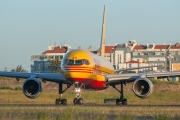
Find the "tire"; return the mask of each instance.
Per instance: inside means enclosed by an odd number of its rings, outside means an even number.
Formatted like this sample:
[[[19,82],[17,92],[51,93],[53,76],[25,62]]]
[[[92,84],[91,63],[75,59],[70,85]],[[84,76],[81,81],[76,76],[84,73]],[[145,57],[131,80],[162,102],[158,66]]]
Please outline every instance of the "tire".
[[[62,101],[62,105],[67,105],[67,99],[63,99]]]
[[[121,104],[120,99],[116,99],[116,105],[120,105]]]
[[[75,97],[73,101],[74,105],[78,104],[78,99],[76,98]]]
[[[56,99],[55,102],[56,105],[59,105],[60,104],[60,100],[58,99]]]
[[[83,104],[83,99],[81,98],[78,99],[78,104],[81,105]]]
[[[104,99],[104,105],[106,103],[106,99]]]
[[[123,105],[127,105],[127,99],[124,99],[122,102]]]

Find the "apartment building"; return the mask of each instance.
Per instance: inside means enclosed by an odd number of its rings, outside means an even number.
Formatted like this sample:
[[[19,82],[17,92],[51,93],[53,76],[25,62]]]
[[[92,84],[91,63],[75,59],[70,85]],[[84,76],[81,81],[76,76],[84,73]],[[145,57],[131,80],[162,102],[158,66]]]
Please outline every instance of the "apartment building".
[[[71,50],[71,46],[67,45],[66,44],[62,45],[59,46],[55,44],[55,45],[50,44],[48,47],[48,49],[41,54],[32,55],[31,57],[31,61],[33,61],[33,64],[31,66],[31,72],[49,73],[54,72],[50,70],[49,67],[50,65],[51,67],[51,61],[57,59],[59,59],[61,61],[63,58],[64,54],[70,50]]]
[[[122,68],[146,66],[152,66],[156,65],[158,66],[157,68],[153,68],[153,70],[158,71],[175,71],[180,70],[180,44],[178,43],[177,43],[174,45],[157,45],[153,43],[154,44],[139,45],[135,40],[131,40],[126,43],[122,44],[117,44],[114,50],[112,49],[111,55],[110,59],[113,64],[115,68]]]
[[[114,45],[115,46],[111,45],[108,45],[110,46],[105,46],[105,50],[104,57],[110,61],[111,58],[110,57],[112,50],[114,50],[116,46]],[[97,54],[98,55],[100,55],[100,47],[98,47]]]

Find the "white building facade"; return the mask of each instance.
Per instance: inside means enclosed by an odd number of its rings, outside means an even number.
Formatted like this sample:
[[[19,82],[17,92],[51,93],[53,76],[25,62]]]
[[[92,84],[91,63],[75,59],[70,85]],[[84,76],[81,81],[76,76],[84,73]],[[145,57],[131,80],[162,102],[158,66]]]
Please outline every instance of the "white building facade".
[[[180,46],[178,43],[174,45],[154,45],[156,44],[148,45],[150,44],[142,45],[138,45],[136,41],[134,40],[132,40],[124,44],[118,44],[116,45],[114,50],[112,50],[110,60],[113,64],[116,69],[120,68],[124,68],[146,66],[159,66],[152,69],[155,71],[175,71],[180,70]],[[128,62],[128,66],[127,64]]]

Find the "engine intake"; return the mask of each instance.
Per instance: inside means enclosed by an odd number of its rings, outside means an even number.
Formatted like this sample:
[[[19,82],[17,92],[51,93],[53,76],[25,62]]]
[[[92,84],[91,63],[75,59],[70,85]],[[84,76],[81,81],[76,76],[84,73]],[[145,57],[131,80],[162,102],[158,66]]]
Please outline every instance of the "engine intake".
[[[33,98],[32,99],[37,97],[41,94],[42,90],[42,86],[40,81],[38,79],[34,78],[29,78],[24,81],[22,89],[25,96],[29,98]]]
[[[153,85],[151,81],[149,79],[145,78],[139,78],[136,80],[135,81],[132,88],[134,93],[135,93],[135,95],[141,98],[145,98],[149,96],[153,91]]]

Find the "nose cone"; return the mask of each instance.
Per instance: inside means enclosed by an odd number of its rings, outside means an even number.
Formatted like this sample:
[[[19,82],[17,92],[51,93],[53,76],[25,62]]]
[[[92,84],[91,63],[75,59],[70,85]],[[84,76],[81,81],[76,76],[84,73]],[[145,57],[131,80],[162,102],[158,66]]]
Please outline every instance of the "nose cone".
[[[68,80],[72,82],[83,82],[88,79],[89,79],[89,78],[92,73],[92,59],[90,54],[88,51],[77,49],[78,50],[73,50],[69,52],[65,55],[61,64],[61,69],[62,67],[63,74],[67,81]],[[88,63],[85,63],[85,61],[88,61]]]

